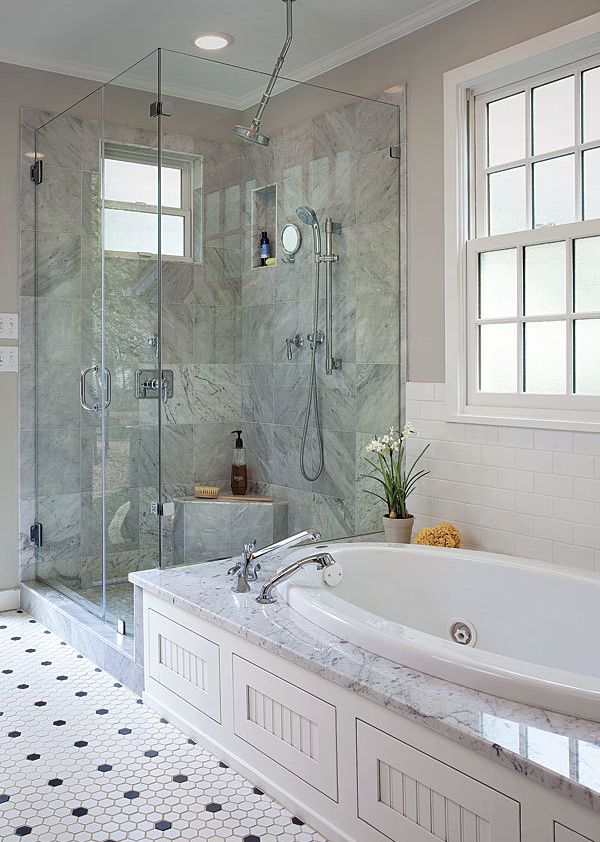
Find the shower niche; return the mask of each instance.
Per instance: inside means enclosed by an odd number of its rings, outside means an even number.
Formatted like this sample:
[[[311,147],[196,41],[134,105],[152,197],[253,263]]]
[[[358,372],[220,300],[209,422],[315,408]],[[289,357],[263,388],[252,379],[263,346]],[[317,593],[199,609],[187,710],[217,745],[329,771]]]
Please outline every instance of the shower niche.
[[[251,191],[251,231],[250,235],[251,269],[258,269],[271,268],[261,265],[261,233],[266,231],[270,241],[270,257],[277,261],[278,241],[277,184],[270,184],[263,187],[256,188]]]

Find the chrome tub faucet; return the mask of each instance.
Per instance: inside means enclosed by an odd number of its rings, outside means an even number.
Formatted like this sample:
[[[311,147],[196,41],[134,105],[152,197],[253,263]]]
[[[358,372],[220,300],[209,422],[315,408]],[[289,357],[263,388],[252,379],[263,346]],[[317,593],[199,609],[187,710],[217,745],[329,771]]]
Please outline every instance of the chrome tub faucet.
[[[294,562],[281,570],[266,583],[261,588],[260,595],[256,598],[256,602],[260,604],[271,604],[276,602],[273,592],[277,586],[288,579],[304,567],[309,565],[314,564],[321,570],[335,565],[336,563],[333,557],[327,552],[314,554]]]
[[[239,561],[227,571],[229,576],[236,574],[237,578],[232,586],[232,591],[238,593],[247,593],[251,590],[249,582],[257,580],[257,574],[260,569],[257,559],[287,547],[291,547],[301,543],[306,540],[313,542],[321,541],[321,534],[316,530],[308,529],[261,549],[256,549],[256,541],[245,544]]]

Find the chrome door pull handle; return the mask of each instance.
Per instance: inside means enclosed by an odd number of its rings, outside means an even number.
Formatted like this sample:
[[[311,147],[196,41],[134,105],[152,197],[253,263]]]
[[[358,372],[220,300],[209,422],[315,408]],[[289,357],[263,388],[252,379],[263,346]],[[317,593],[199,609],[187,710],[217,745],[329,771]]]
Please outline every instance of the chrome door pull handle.
[[[97,412],[100,407],[96,404],[88,404],[86,397],[86,380],[87,376],[90,372],[97,373],[98,369],[98,365],[94,365],[81,370],[80,379],[80,404],[83,409],[89,412]]]

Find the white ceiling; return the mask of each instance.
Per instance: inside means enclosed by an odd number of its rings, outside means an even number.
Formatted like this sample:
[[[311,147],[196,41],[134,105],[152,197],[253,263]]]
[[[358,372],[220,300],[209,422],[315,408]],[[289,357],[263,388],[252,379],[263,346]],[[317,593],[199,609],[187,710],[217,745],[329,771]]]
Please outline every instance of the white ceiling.
[[[0,27],[0,61],[106,82],[157,46],[208,57],[270,73],[285,36],[285,7],[281,0],[0,0],[3,21]],[[297,0],[294,4],[294,41],[284,69],[284,75],[303,82],[471,4],[478,0]],[[264,82],[258,75],[224,72],[218,65],[173,59],[165,68],[173,94],[244,109],[254,103]],[[214,53],[199,52],[193,45],[193,38],[201,31],[229,31],[236,40],[230,48]],[[141,78],[148,74],[137,68]]]

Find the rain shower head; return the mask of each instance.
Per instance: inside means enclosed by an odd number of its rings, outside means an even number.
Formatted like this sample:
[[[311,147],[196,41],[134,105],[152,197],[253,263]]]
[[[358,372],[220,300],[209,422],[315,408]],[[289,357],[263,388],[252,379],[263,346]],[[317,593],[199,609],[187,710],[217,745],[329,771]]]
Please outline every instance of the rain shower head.
[[[292,4],[296,0],[283,0],[286,5],[286,15],[287,33],[285,41],[268,84],[262,97],[255,116],[249,128],[237,124],[232,131],[235,136],[243,141],[253,143],[265,147],[269,145],[270,137],[260,132],[260,128],[262,117],[275,87],[293,39],[292,14]]]
[[[296,213],[299,219],[304,223],[311,226],[313,231],[313,236],[314,252],[315,256],[319,256],[321,252],[321,237],[319,221],[315,211],[311,208],[306,206],[302,206],[296,209]]]
[[[249,143],[253,143],[265,147],[269,145],[270,141],[270,137],[259,132],[259,124],[257,125],[253,124],[249,127],[245,127],[240,125],[236,125],[233,130],[233,134],[240,139]]]

